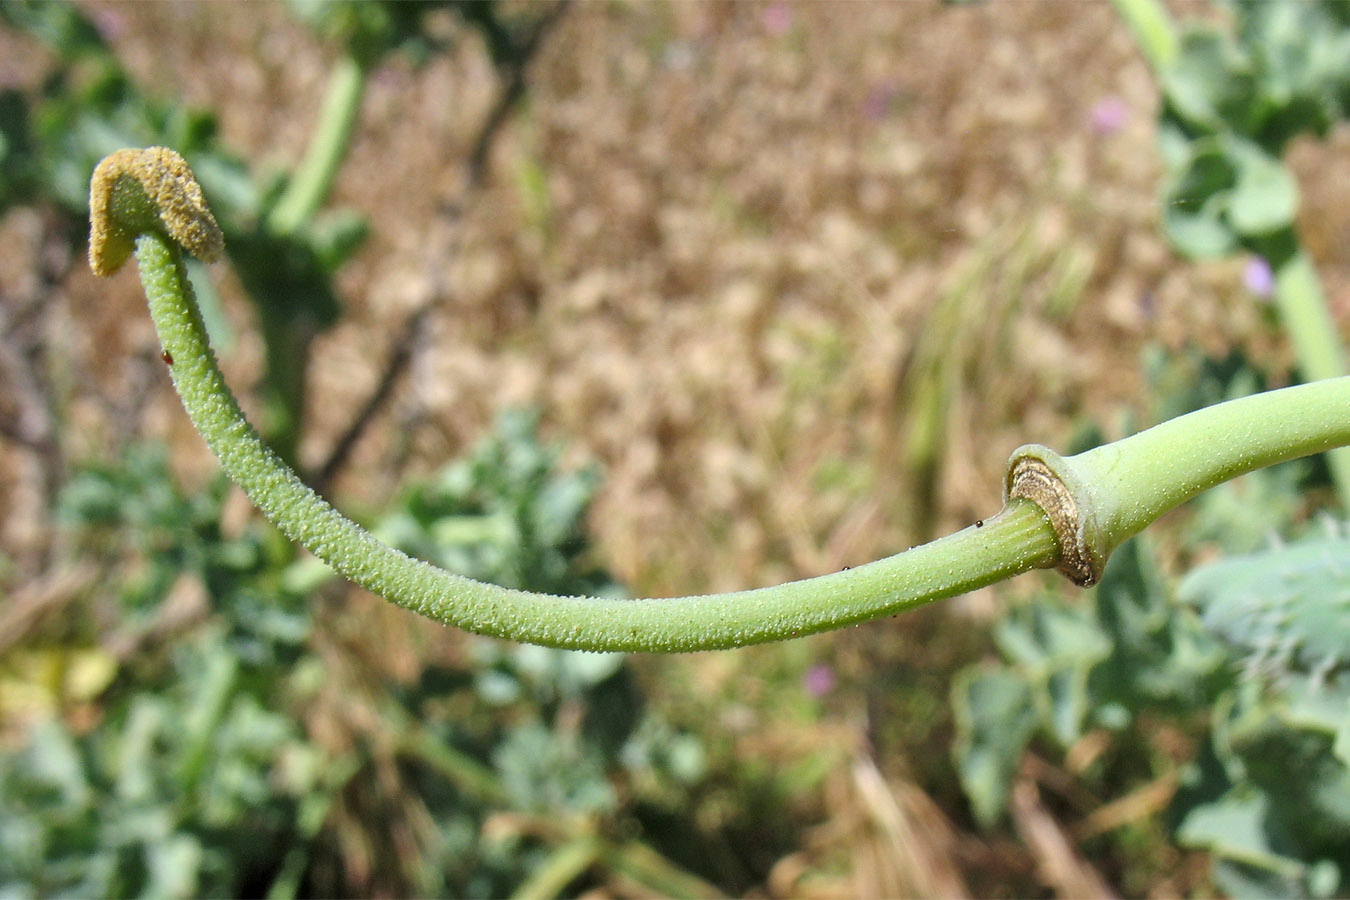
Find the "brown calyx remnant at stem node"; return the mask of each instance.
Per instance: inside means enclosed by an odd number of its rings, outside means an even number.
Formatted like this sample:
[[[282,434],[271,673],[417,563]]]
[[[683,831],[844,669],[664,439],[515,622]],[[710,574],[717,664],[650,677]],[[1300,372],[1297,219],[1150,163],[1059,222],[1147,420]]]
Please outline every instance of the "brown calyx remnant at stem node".
[[[1019,451],[1011,462],[1007,482],[1007,499],[1024,498],[1036,503],[1046,514],[1055,532],[1060,548],[1057,570],[1081,587],[1094,585],[1100,578],[1102,565],[1096,563],[1087,543],[1086,531],[1077,502],[1072,492],[1059,475],[1043,460],[1035,456],[1023,455]]]
[[[217,261],[223,253],[224,241],[220,229],[206,204],[200,185],[181,155],[165,146],[140,149],[124,149],[109,155],[96,167],[91,180],[90,207],[91,228],[89,254],[91,267],[97,276],[112,275],[134,251],[136,237],[148,230],[162,231],[193,255],[206,262]]]

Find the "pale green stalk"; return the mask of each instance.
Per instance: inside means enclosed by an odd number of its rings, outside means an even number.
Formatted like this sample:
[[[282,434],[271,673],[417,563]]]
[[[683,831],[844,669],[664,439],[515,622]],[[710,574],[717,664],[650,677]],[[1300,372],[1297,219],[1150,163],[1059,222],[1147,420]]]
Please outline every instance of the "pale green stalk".
[[[1178,42],[1169,12],[1160,0],[1113,0],[1118,13],[1134,33],[1137,42],[1155,72],[1162,72],[1177,54]]]
[[[671,652],[727,648],[791,638],[879,618],[999,581],[1034,568],[1058,566],[1082,584],[1094,582],[1111,549],[1171,507],[1220,481],[1264,465],[1350,443],[1350,377],[1306,385],[1211,407],[1068,460],[1035,446],[1014,455],[1003,512],[960,532],[864,566],[783,585],[739,592],[664,599],[621,600],[556,596],[506,589],[468,579],[408,557],[347,519],[300,481],[247,422],[216,364],[181,256],[180,239],[211,257],[220,251],[209,232],[215,224],[180,156],[162,148],[143,151],[121,151],[99,166],[92,184],[91,262],[101,275],[113,271],[131,235],[152,315],[174,382],[191,419],[230,476],[280,529],[351,580],[409,610],[464,630],[519,641],[576,649]]]
[[[1302,248],[1295,244],[1295,250],[1287,258],[1277,263],[1275,271],[1275,298],[1285,330],[1291,341],[1302,377],[1310,381],[1347,375],[1346,361],[1337,326],[1328,307],[1320,278],[1310,258]],[[1327,462],[1343,508],[1350,515],[1350,450],[1340,449],[1327,454]]]
[[[331,189],[349,145],[359,114],[367,76],[367,67],[353,55],[347,54],[336,63],[305,158],[295,171],[285,191],[268,217],[269,230],[276,235],[287,235],[294,232],[321,208]]]

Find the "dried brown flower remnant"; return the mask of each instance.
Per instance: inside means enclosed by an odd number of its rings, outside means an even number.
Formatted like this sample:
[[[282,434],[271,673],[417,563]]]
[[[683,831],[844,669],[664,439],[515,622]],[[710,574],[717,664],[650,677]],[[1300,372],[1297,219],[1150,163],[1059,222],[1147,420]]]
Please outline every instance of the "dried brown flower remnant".
[[[218,261],[223,251],[223,236],[204,199],[201,187],[182,156],[167,147],[152,147],[143,149],[124,149],[109,155],[96,167],[91,180],[90,210],[91,226],[89,255],[91,267],[96,275],[107,276],[116,271],[132,253],[137,235],[149,229],[161,229],[193,255],[206,262]]]
[[[1073,490],[1065,482],[1062,476],[1043,459],[1024,451],[1035,451],[1029,446],[1014,453],[1007,478],[1007,499],[1024,498],[1033,501],[1044,511],[1057,536],[1060,547],[1059,571],[1080,586],[1087,587],[1099,582],[1105,563],[1104,554],[1094,555],[1086,537],[1078,503]]]

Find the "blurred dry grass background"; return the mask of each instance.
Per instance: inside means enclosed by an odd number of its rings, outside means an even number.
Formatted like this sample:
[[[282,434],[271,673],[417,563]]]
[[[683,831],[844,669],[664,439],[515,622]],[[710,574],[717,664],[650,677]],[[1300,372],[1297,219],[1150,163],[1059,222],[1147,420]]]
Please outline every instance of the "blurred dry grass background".
[[[1157,235],[1153,81],[1108,4],[1041,2],[949,8],[934,4],[579,4],[535,61],[527,106],[496,141],[488,184],[464,203],[464,156],[496,88],[489,63],[473,42],[419,70],[399,60],[377,72],[334,201],[371,216],[375,237],[343,277],[347,315],[317,348],[304,456],[317,462],[371,388],[404,314],[430,298],[437,306],[418,348],[415,371],[364,441],[337,494],[378,506],[398,481],[455,455],[505,406],[536,403],[578,457],[602,462],[608,480],[594,523],[604,560],[638,593],[665,594],[763,584],[869,560],[995,509],[1006,453],[1025,440],[1060,441],[1080,411],[1106,416],[1138,395],[1138,350],[1148,342],[1232,344],[1252,323],[1223,300],[1239,288],[1231,270],[1207,273],[1175,264]],[[302,153],[329,64],[319,43],[275,5],[95,4],[128,67],[145,83],[176,86],[184,102],[217,110],[225,142],[257,161],[292,165]],[[62,324],[63,338],[108,398],[130,394],[126,364],[153,341],[132,279],[98,286],[81,274],[70,287],[79,319]],[[243,390],[257,364],[245,305],[221,276],[241,340],[225,360]],[[152,377],[153,428],[184,434],[165,383]],[[1101,103],[1118,104],[1118,129],[1093,120]]]
[[[1003,464],[1013,447],[1032,440],[1061,446],[1085,416],[1121,428],[1121,408],[1142,409],[1139,352],[1150,343],[1282,355],[1258,329],[1261,311],[1241,298],[1238,266],[1178,264],[1157,233],[1156,85],[1109,4],[1046,1],[948,7],[933,3],[577,3],[533,64],[527,101],[495,142],[485,185],[467,192],[464,161],[497,86],[487,56],[472,38],[420,70],[399,59],[376,72],[334,201],[371,217],[374,237],[342,277],[346,315],[316,346],[303,458],[320,461],[373,387],[408,314],[434,301],[411,368],[332,492],[354,510],[379,508],[401,483],[463,451],[504,407],[533,403],[576,461],[599,461],[607,478],[592,520],[598,556],[637,594],[666,595],[762,585],[869,561],[997,510]],[[943,894],[996,891],[997,878],[967,882],[972,866],[998,871],[1033,865],[1015,850],[965,839],[913,782],[932,782],[941,761],[906,758],[917,746],[945,756],[940,710],[907,707],[897,688],[920,683],[937,696],[953,664],[983,652],[959,618],[991,609],[997,594],[893,622],[777,648],[645,663],[653,680],[675,672],[667,692],[719,710],[717,726],[766,759],[797,759],[825,749],[839,763],[816,812],[830,820],[813,842],[780,863],[767,890],[776,895]],[[294,164],[302,154],[331,60],[323,45],[276,4],[89,3],[138,81],[219,113],[224,143],[260,163]],[[168,439],[187,478],[214,471],[172,395],[134,277],[99,283],[82,270],[65,282],[47,328],[69,381],[86,385],[67,414],[92,453],[132,431]],[[759,673],[801,655],[833,659],[845,686],[831,700],[834,730],[801,731],[792,714],[767,703]],[[50,538],[35,464],[8,450],[0,467],[0,539],[16,559]],[[260,362],[246,304],[223,269],[218,274],[238,340],[223,360],[245,399]],[[25,277],[38,225],[14,215],[0,236],[0,271],[11,291]],[[1341,310],[1346,311],[1346,218],[1337,232],[1307,232]],[[1295,151],[1300,172],[1346,168],[1335,145]],[[396,644],[406,616],[358,601]],[[11,37],[3,48],[14,67],[35,56]],[[1310,220],[1338,194],[1310,192]],[[1159,878],[1153,893],[1186,886]]]

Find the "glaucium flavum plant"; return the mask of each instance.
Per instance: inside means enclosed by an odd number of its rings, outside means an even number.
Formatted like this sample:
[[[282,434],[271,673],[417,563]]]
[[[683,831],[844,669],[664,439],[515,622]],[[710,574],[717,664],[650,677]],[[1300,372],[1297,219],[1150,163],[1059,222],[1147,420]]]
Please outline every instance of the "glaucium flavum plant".
[[[1330,379],[1230,401],[1169,421],[1123,440],[1068,458],[1036,444],[1016,450],[1008,467],[1003,511],[954,534],[870,564],[774,587],[689,597],[626,600],[555,596],[501,588],[448,572],[388,547],[317,495],[265,444],[245,417],[218,368],[182,258],[184,250],[209,263],[222,256],[224,239],[184,158],[169,148],[119,150],[100,163],[92,177],[90,263],[96,275],[112,275],[134,251],[152,317],[176,388],[193,423],[230,476],[280,529],[346,577],[399,606],[457,628],[516,641],[583,650],[673,652],[729,648],[802,636],[894,614],[931,601],[960,594],[1036,568],[1057,568],[1080,586],[1096,583],[1113,549],[1173,507],[1216,484],[1264,466],[1350,444],[1350,377]]]

